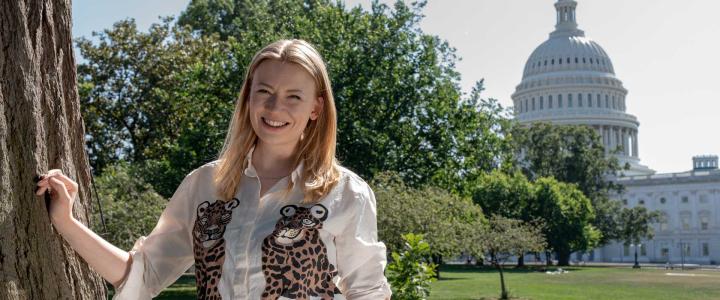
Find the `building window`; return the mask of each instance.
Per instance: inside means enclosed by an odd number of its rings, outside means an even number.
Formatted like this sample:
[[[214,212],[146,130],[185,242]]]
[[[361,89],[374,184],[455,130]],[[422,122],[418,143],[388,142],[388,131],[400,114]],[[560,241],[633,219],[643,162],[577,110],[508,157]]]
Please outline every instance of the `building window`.
[[[616,100],[614,95],[612,98],[612,109],[616,109]]]
[[[544,107],[544,100],[542,96],[540,96],[539,101],[539,107],[541,111]]]
[[[669,227],[668,225],[669,219],[668,213],[662,212],[660,216],[659,225],[660,232],[661,231],[667,231]]]
[[[690,256],[691,248],[689,243],[687,243],[681,242],[681,245],[683,245],[683,255],[687,257],[688,256]]]
[[[569,63],[570,65],[571,59],[569,57],[568,57],[566,61],[568,65]]]
[[[709,243],[705,242],[703,242],[702,245],[702,256],[706,256],[705,257],[709,256]]]
[[[660,254],[661,252],[661,257],[666,258],[670,257],[669,256],[669,248],[665,247],[663,248],[661,248]]]
[[[527,112],[529,107],[528,102],[530,100],[526,99],[525,100],[525,105],[524,103],[525,108],[525,112]]]
[[[553,108],[553,99],[552,95],[549,95],[548,98],[548,108],[551,109]]]
[[[623,256],[630,256],[629,245],[623,245]]]
[[[576,56],[575,58],[575,62],[577,65],[578,61],[578,59]]]
[[[536,102],[535,98],[532,98],[532,110],[534,111],[536,108]]]
[[[647,256],[647,251],[646,246],[645,244],[641,244],[640,247],[640,256]]]
[[[608,95],[605,95],[605,104],[606,108],[610,108],[609,103],[609,99]]]
[[[558,95],[558,108],[562,108],[563,107],[562,96],[563,95]]]
[[[583,99],[582,94],[578,94],[578,107],[582,107],[583,105]]]
[[[601,106],[601,95],[599,94],[595,95],[597,96],[596,99],[596,105],[599,109]]]
[[[662,204],[666,204],[666,198],[665,197],[661,197],[660,199],[660,203]]]
[[[702,193],[699,197],[699,202],[702,203],[707,203],[709,202],[708,197],[707,195],[703,194]]]
[[[569,108],[573,107],[573,101],[572,94],[568,94],[568,106]]]
[[[583,63],[586,63],[586,59],[584,56],[582,59]]]
[[[708,215],[703,215],[701,216],[700,217],[700,224],[701,230],[708,230],[709,226],[709,219],[710,219]]]
[[[590,94],[588,94],[587,103],[588,103],[588,107],[592,107],[593,106],[592,103],[592,95]]]
[[[554,65],[555,60],[553,58],[551,61],[551,65]]]
[[[684,203],[689,203],[689,200],[687,196],[682,196],[681,198],[681,202]]]
[[[547,66],[547,60],[544,61],[544,66]]]
[[[682,213],[680,217],[682,228],[684,230],[690,230],[690,215],[686,213]]]
[[[627,199],[622,199],[622,203],[625,205],[629,204],[628,203]]]
[[[638,205],[644,205],[645,204],[645,200],[641,199],[640,199],[638,203],[640,204]]]

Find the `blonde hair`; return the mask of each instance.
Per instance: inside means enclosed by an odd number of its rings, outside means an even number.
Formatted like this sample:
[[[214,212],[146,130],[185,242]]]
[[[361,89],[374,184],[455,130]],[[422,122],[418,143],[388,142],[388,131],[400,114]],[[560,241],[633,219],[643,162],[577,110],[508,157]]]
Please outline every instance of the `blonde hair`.
[[[332,189],[339,180],[339,163],[335,157],[337,124],[335,103],[326,66],[317,50],[309,43],[303,40],[293,39],[291,40],[279,40],[265,47],[256,54],[248,67],[223,146],[218,156],[219,162],[215,170],[214,181],[220,199],[227,201],[233,198],[242,178],[243,170],[247,167],[245,159],[246,155],[257,141],[257,137],[251,125],[248,103],[254,72],[260,64],[266,60],[276,60],[282,62],[297,64],[307,71],[315,80],[317,96],[323,99],[323,107],[317,119],[309,121],[297,146],[293,158],[293,170],[303,161],[303,170],[295,183],[300,183],[304,194],[304,203],[315,203]],[[292,182],[288,180],[285,195],[292,189]]]

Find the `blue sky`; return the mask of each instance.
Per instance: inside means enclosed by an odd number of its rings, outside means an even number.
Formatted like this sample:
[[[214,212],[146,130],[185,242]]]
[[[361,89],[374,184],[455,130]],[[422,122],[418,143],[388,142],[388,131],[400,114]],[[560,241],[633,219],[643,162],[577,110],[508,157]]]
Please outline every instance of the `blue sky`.
[[[691,156],[702,154],[720,154],[718,115],[720,111],[720,85],[717,80],[720,69],[720,40],[716,37],[720,29],[720,19],[716,15],[720,8],[720,1],[694,0],[578,0],[577,21],[588,37],[596,41],[606,50],[613,62],[616,73],[629,91],[626,109],[640,120],[639,137],[639,149],[642,163],[660,172],[676,172],[691,169]],[[510,96],[521,79],[523,66],[533,49],[545,40],[555,24],[554,0],[430,0],[425,8],[421,28],[427,33],[438,35],[454,46],[462,59],[457,65],[464,91],[468,91],[475,81],[484,77],[487,89],[485,96],[499,99],[506,107],[511,104]],[[102,1],[75,0],[73,4],[74,36],[90,36],[91,32],[109,28],[116,21],[130,17],[135,18],[140,29],[145,30],[161,16],[177,15],[186,7],[190,0]],[[348,6],[361,5],[367,8],[370,1],[350,0]]]

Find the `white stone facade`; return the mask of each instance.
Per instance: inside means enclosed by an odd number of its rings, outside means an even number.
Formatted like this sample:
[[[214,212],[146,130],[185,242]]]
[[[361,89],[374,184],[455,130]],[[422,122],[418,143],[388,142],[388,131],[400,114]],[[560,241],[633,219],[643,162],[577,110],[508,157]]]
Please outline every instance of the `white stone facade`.
[[[620,179],[619,182],[626,186],[627,192],[620,197],[626,207],[644,206],[651,210],[657,210],[664,215],[666,221],[654,225],[655,237],[651,240],[642,241],[638,257],[640,262],[681,263],[716,264],[720,262],[720,204],[720,169],[701,168],[686,172],[678,173],[658,174],[647,176],[636,176]],[[626,262],[634,260],[634,248],[627,248],[620,243],[613,243],[595,251],[594,258],[599,261]],[[680,252],[684,245],[685,253]],[[717,157],[714,164],[717,166]]]

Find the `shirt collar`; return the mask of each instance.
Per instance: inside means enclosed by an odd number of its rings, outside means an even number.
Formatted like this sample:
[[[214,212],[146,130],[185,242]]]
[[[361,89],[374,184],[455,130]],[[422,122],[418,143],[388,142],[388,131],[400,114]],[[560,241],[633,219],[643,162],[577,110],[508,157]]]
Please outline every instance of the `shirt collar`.
[[[250,149],[246,155],[245,160],[247,166],[244,170],[244,175],[251,177],[257,177],[257,173],[252,163],[252,155],[256,146],[254,144]],[[305,164],[301,161],[296,168],[291,174],[290,179],[293,184],[300,178]]]

